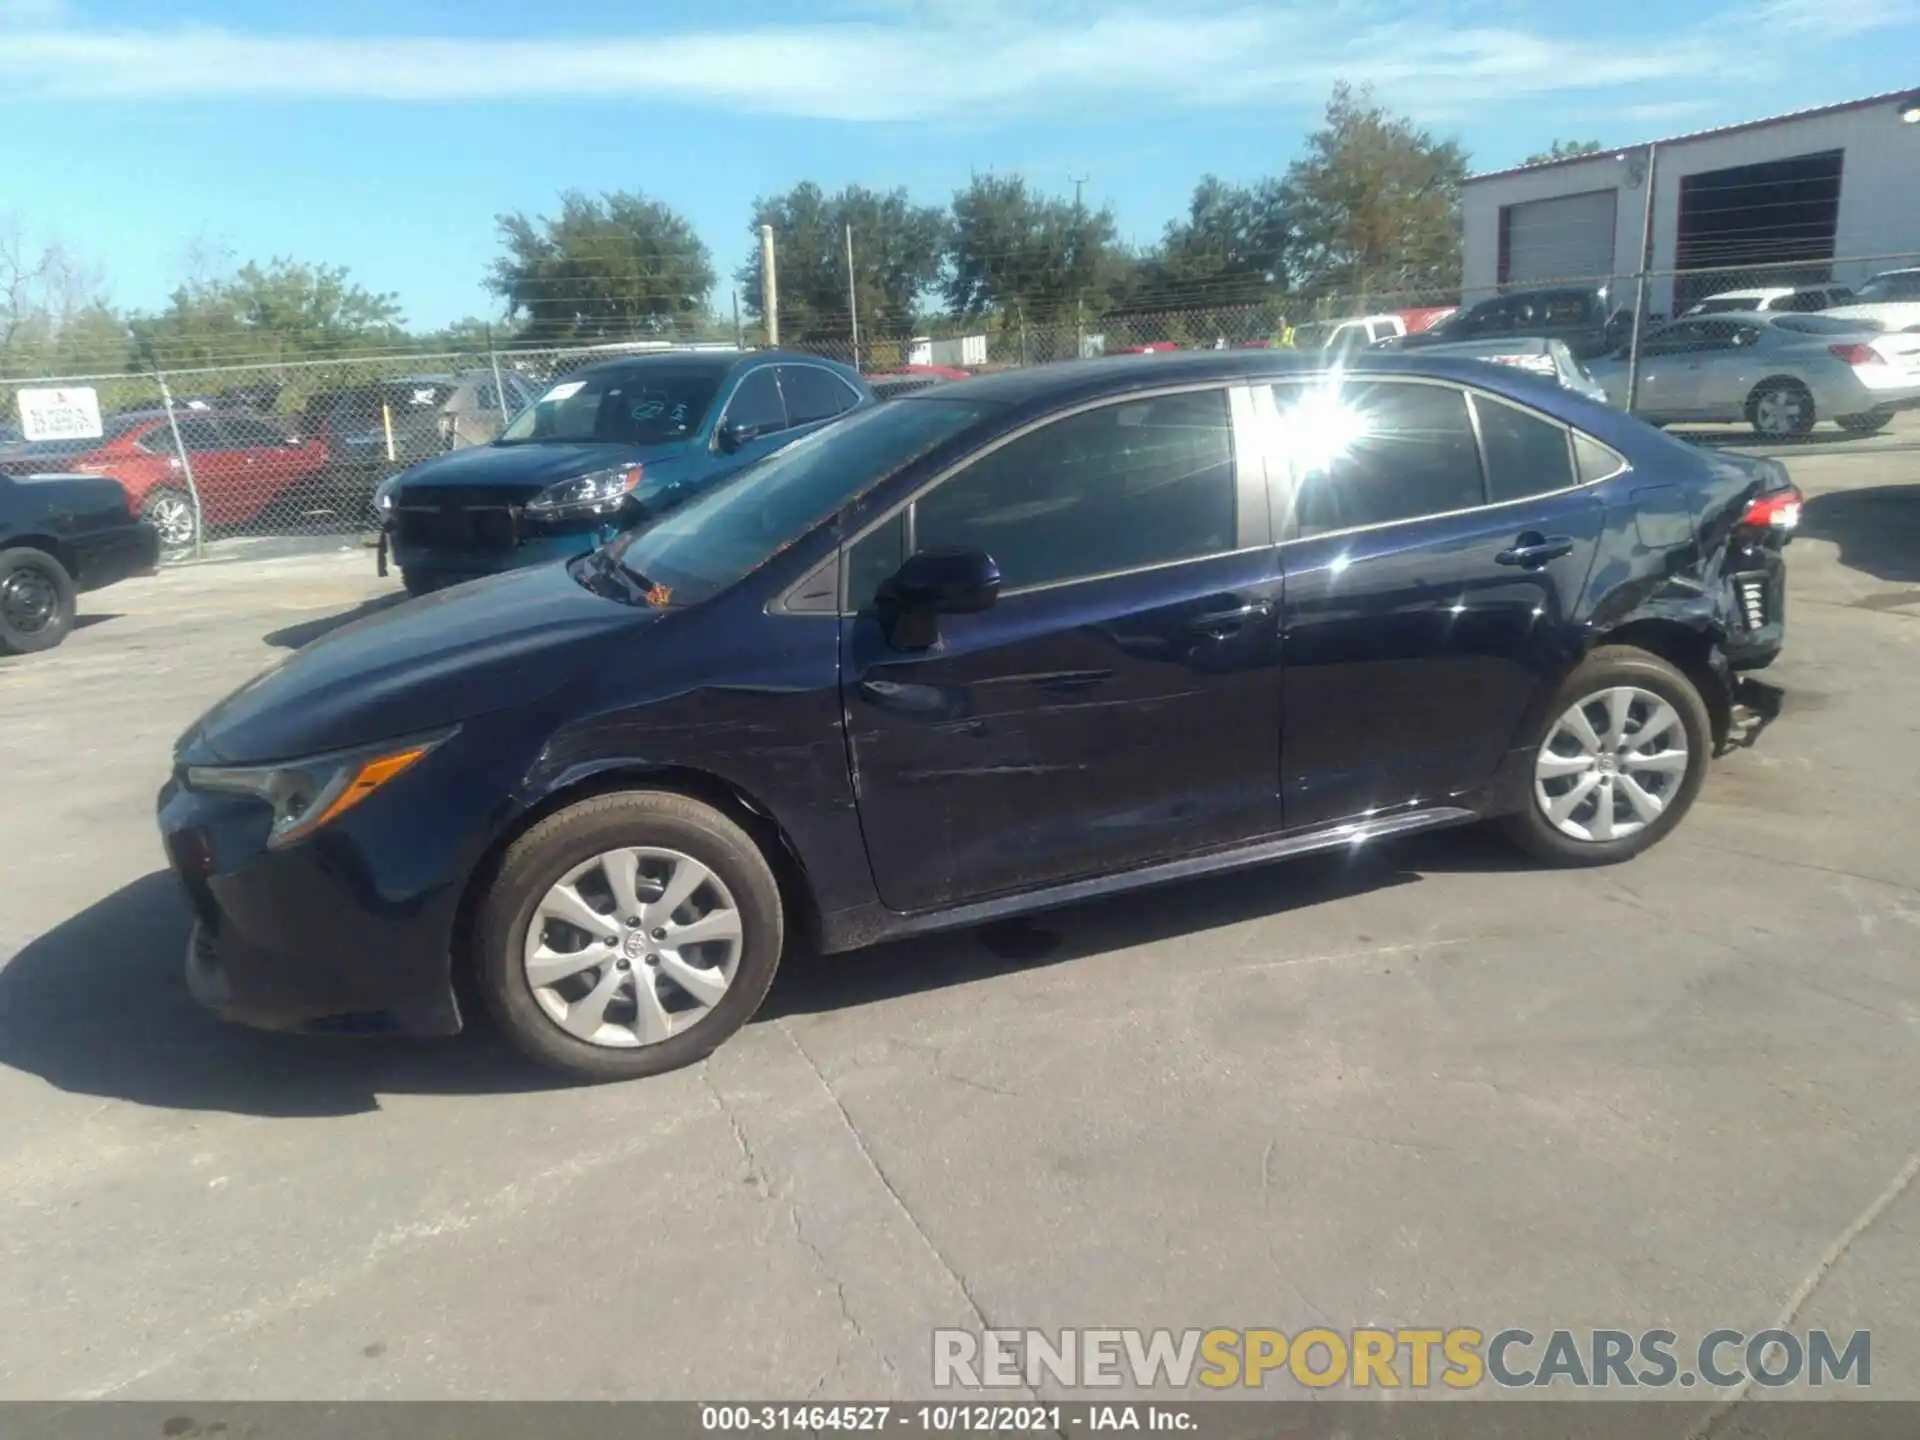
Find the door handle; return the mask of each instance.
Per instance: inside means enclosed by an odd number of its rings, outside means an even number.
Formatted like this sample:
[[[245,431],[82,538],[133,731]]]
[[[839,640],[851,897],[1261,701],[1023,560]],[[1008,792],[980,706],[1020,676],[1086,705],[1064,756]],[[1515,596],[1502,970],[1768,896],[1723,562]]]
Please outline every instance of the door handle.
[[[1543,537],[1530,533],[1520,536],[1514,547],[1500,552],[1495,556],[1496,562],[1503,565],[1536,568],[1551,561],[1571,554],[1575,547],[1574,538],[1565,536]]]
[[[1273,613],[1272,602],[1260,600],[1201,616],[1189,622],[1187,629],[1192,633],[1218,638],[1225,638],[1237,632],[1253,621],[1266,618]]]

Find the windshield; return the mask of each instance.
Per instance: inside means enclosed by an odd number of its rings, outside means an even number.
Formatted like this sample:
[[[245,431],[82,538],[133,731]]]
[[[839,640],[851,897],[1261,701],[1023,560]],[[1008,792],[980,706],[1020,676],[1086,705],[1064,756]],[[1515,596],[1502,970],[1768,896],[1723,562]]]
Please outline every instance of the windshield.
[[[731,585],[854,498],[959,433],[987,412],[987,406],[918,395],[849,415],[767,457],[650,526],[614,542],[605,553],[646,586],[664,588],[670,603],[695,602]]]
[[[680,365],[669,362],[644,364],[593,373],[555,383],[506,428],[497,444],[595,442],[647,445],[686,439],[700,431],[715,398],[725,371],[712,365]]]

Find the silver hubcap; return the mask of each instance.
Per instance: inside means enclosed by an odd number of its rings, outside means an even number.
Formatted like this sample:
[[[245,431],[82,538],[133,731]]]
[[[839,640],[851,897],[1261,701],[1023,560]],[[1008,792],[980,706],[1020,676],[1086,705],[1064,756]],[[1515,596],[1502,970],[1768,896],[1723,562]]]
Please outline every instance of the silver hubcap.
[[[1657,694],[1635,687],[1615,687],[1596,692],[1573,705],[1556,721],[1536,757],[1535,798],[1545,816],[1561,833],[1580,841],[1604,842],[1630,836],[1659,818],[1684,782],[1689,761],[1686,730],[1676,710]]]
[[[638,847],[607,852],[571,869],[545,893],[529,925],[523,952],[524,973],[533,996],[556,1025],[579,1040],[608,1047],[631,1048],[658,1043],[697,1024],[724,996],[736,973],[743,946],[742,920],[730,891],[711,869],[688,855],[669,849]]]
[[[1772,390],[1761,396],[1756,405],[1756,421],[1759,429],[1769,434],[1787,434],[1793,432],[1802,421],[1805,402],[1797,392],[1782,390]]]
[[[148,507],[148,517],[165,545],[176,548],[192,544],[194,531],[192,509],[185,500],[174,496],[162,496]]]

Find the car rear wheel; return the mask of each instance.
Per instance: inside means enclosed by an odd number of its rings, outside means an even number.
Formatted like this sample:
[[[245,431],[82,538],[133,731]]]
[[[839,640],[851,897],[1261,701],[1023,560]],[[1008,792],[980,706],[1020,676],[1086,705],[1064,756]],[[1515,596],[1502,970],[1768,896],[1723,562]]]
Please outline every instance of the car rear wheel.
[[[543,820],[511,845],[479,911],[474,938],[479,986],[488,1008],[517,1049],[542,1064],[584,1079],[609,1080],[660,1074],[700,1060],[752,1018],[772,982],[784,945],[785,922],[778,884],[761,851],[744,830],[715,808],[672,792],[627,792],[588,799]]]
[[[402,585],[407,595],[416,597],[431,593],[441,587],[440,582],[433,576],[419,572],[402,569],[401,574]]]
[[[1755,432],[1768,439],[1790,439],[1805,436],[1813,427],[1817,418],[1813,397],[1804,385],[1788,378],[1765,381],[1753,391],[1748,401],[1747,417]]]
[[[1891,422],[1892,416],[1891,412],[1876,412],[1858,415],[1838,417],[1836,423],[1844,430],[1853,434],[1870,435],[1885,429]]]
[[[51,649],[62,643],[71,629],[75,612],[75,587],[72,577],[58,559],[43,551],[26,546],[0,550],[0,653],[29,653]]]
[[[1568,678],[1549,707],[1551,717],[1536,747],[1527,806],[1505,822],[1512,838],[1537,857],[1562,865],[1598,865],[1625,860],[1651,847],[1672,830],[1690,808],[1704,779],[1712,744],[1711,722],[1704,702],[1692,680],[1663,658],[1630,646],[1597,648]]]
[[[198,533],[198,521],[191,498],[183,491],[170,487],[160,487],[148,493],[141,506],[141,516],[158,531],[163,553],[177,555],[193,548]]]

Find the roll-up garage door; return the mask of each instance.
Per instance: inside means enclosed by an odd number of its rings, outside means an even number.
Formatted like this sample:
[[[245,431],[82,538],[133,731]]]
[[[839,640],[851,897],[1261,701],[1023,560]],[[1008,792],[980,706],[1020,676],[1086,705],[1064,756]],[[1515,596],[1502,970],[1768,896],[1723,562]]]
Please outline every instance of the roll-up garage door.
[[[1501,282],[1515,285],[1570,280],[1604,280],[1613,273],[1617,190],[1606,190],[1516,204],[1502,209]]]

